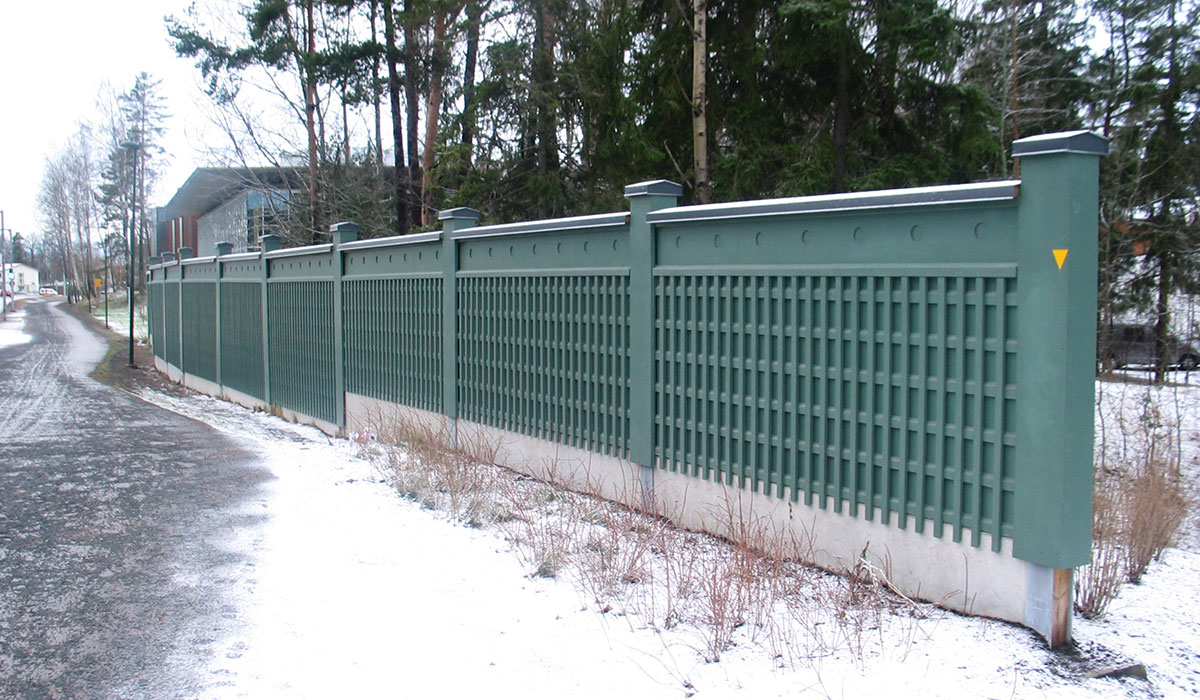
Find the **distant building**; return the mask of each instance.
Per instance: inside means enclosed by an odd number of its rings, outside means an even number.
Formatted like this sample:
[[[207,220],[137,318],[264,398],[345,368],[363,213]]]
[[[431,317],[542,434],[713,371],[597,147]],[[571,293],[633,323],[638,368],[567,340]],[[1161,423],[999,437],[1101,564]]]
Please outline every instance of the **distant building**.
[[[193,247],[197,256],[215,255],[217,242],[232,242],[234,253],[257,249],[262,235],[276,232],[293,192],[299,189],[304,172],[298,168],[258,168],[200,168],[194,171],[166,205],[156,212],[156,233],[153,254],[160,255],[164,252],[177,253],[181,246]]]
[[[39,269],[20,263],[6,263],[4,267],[6,276],[5,285],[15,293],[38,293],[41,287]]]

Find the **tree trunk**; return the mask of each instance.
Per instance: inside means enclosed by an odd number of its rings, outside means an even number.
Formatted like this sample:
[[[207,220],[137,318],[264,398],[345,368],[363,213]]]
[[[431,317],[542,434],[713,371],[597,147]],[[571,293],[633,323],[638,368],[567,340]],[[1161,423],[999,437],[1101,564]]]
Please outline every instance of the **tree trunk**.
[[[382,142],[381,95],[379,84],[380,62],[380,55],[377,50],[372,57],[371,84],[373,108],[374,112],[375,154],[375,163],[381,167],[384,164]],[[377,23],[377,17],[379,6],[379,0],[370,0],[370,20],[371,40],[373,44],[378,44]]]
[[[403,56],[405,73],[404,80],[405,101],[407,110],[408,184],[408,198],[414,209],[410,209],[409,214],[412,223],[420,224],[421,201],[415,190],[417,183],[421,182],[418,138],[419,126],[419,99],[417,78],[419,69],[418,53],[418,21],[413,0],[404,0],[404,49]]]
[[[536,136],[537,210],[540,219],[552,216],[558,204],[557,197],[551,196],[559,190],[551,178],[557,177],[558,165],[557,123],[555,106],[553,57],[554,53],[554,18],[545,1],[535,2],[535,34],[532,73],[535,104],[535,123],[534,132]]]
[[[318,143],[315,119],[317,107],[317,88],[315,75],[306,67],[302,65],[300,69],[303,77],[305,97],[305,115],[308,143],[308,191],[310,210],[310,224],[313,237],[321,230],[320,197],[318,181]],[[315,57],[316,47],[314,12],[314,0],[305,0],[306,20],[306,47],[307,55],[310,60]]]
[[[1011,34],[1010,38],[1011,46],[1010,76],[1011,80],[1010,88],[1011,112],[1011,140],[1015,142],[1020,138],[1020,130],[1018,117],[1019,101],[1019,81],[1018,72],[1019,66],[1018,17],[1016,9],[1016,0],[1010,0],[1009,5],[1011,16]],[[1020,179],[1020,159],[1012,158],[1012,178]],[[1011,150],[1011,146],[1005,150],[1006,154]]]
[[[406,234],[409,230],[407,199],[407,171],[405,167],[403,126],[400,105],[401,82],[396,67],[398,56],[392,0],[382,0],[384,16],[386,60],[388,75],[388,91],[394,146],[393,172],[392,177],[394,188],[396,223],[398,234]]]
[[[850,30],[847,18],[847,26],[843,28],[837,39],[835,112],[833,129],[834,171],[831,192],[837,193],[845,191],[845,181],[847,168],[846,155],[848,144],[849,100],[849,52]]]
[[[694,167],[695,173],[695,195],[698,202],[704,204],[711,202],[711,187],[709,169],[707,121],[706,121],[707,59],[707,0],[694,0],[693,25],[693,59],[692,114]]]
[[[429,92],[426,111],[425,141],[422,162],[422,172],[421,189],[422,211],[421,219],[424,226],[431,226],[435,220],[433,193],[434,186],[433,177],[437,144],[438,124],[443,93],[442,77],[448,58],[444,49],[447,19],[446,13],[438,12],[435,17]]]
[[[469,171],[473,157],[473,145],[476,131],[475,98],[475,75],[480,35],[480,26],[482,9],[478,0],[471,0],[467,7],[468,26],[464,68],[464,80],[463,85],[464,105],[462,131],[463,157],[463,177]]]
[[[344,163],[348,169],[351,165],[351,153],[350,138],[348,126],[348,107],[345,95],[345,86],[343,86],[342,100],[343,132],[343,151]]]

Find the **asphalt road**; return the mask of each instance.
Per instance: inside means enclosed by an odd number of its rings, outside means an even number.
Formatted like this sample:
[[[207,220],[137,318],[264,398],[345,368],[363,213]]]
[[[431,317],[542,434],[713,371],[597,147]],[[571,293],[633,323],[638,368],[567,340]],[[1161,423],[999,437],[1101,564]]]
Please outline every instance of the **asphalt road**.
[[[256,457],[211,428],[105,386],[86,376],[106,352],[101,338],[48,301],[27,304],[25,332],[35,337],[31,343],[0,349],[0,698],[192,698],[223,683],[201,672],[217,638],[238,625],[239,612],[227,595],[238,577],[253,576],[253,564],[219,545],[235,530],[257,524],[245,502],[256,498],[269,473],[255,465]]]

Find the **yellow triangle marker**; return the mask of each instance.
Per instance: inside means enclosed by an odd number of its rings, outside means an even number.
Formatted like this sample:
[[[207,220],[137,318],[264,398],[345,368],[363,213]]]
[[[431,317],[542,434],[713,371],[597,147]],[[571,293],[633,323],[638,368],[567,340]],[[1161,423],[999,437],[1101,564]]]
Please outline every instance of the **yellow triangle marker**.
[[[1068,249],[1054,249],[1053,254],[1056,261],[1059,269],[1062,269],[1068,254]]]

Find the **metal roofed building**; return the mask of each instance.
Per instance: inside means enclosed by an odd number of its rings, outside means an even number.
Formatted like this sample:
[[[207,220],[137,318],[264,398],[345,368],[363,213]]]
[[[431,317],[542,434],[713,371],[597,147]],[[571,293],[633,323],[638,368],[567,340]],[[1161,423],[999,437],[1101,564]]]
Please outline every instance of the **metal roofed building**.
[[[295,167],[251,167],[247,168],[197,168],[172,197],[159,217],[153,254],[160,255],[164,252],[178,253],[179,247],[192,247],[198,257],[216,254],[216,243],[226,241],[233,244],[233,252],[245,252],[257,249],[262,235],[276,233],[293,192],[299,190],[303,179],[303,169]]]

